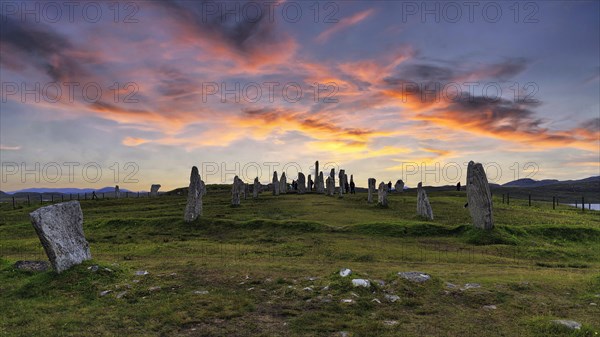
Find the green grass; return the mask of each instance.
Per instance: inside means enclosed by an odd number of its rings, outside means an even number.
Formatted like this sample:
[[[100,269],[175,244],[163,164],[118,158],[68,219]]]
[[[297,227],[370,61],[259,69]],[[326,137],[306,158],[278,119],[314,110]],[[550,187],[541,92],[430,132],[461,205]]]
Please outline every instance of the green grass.
[[[11,204],[0,204],[0,336],[333,336],[343,330],[358,336],[600,336],[600,319],[600,299],[600,217],[598,212],[582,212],[563,205],[552,211],[551,204],[528,207],[516,201],[507,206],[495,199],[496,230],[488,233],[471,228],[464,192],[430,192],[435,221],[426,221],[417,216],[415,193],[391,194],[388,209],[367,203],[365,194],[337,197],[292,194],[275,197],[263,192],[258,200],[242,200],[242,207],[230,208],[228,191],[213,186],[204,200],[204,216],[192,224],[183,223],[184,196],[163,196],[158,198],[82,201],[84,228],[94,259],[61,274],[14,271],[13,263],[23,259],[46,259],[27,214],[38,207],[22,205],[14,211]],[[416,284],[397,277],[398,271],[422,271],[434,276],[430,282]],[[580,331],[570,331],[550,323],[554,319],[572,319],[584,324]],[[371,288],[353,288],[351,278],[370,278]],[[462,287],[466,283],[480,283],[482,288],[463,290],[447,287],[446,282]],[[352,268],[353,275],[344,279],[338,275],[339,268]],[[384,294],[397,294],[401,300],[390,304]],[[497,311],[482,310],[483,305],[497,305]],[[135,270],[148,270],[149,275],[135,276]],[[87,269],[94,264],[101,266],[96,273]],[[104,297],[99,295],[104,289],[113,291]],[[341,303],[342,299],[352,299],[354,303]],[[120,299],[115,296],[127,290]]]

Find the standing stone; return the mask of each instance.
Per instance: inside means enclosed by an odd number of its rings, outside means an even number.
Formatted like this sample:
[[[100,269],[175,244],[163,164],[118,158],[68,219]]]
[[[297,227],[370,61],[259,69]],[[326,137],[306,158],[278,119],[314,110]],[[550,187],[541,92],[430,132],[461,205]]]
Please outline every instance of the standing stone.
[[[467,185],[466,187],[469,211],[473,221],[474,226],[481,229],[490,230],[494,228],[493,214],[492,211],[493,207],[491,194],[487,178],[484,170],[482,164],[470,161],[468,165],[467,174]]]
[[[115,188],[114,192],[115,194],[115,198],[118,198],[116,199],[120,198],[120,189],[118,185],[116,185]]]
[[[323,172],[320,172],[318,177],[317,178],[317,183],[316,192],[321,194],[325,194],[325,188],[324,177]]]
[[[234,179],[232,186],[231,199],[231,205],[235,207],[240,206],[240,193],[241,195],[240,188],[240,182],[241,180],[237,177],[239,176],[235,176]]]
[[[260,192],[261,185],[257,176],[254,180],[253,185],[253,197],[254,199],[258,198],[258,196]]]
[[[403,192],[405,184],[404,184],[403,180],[399,179],[401,180],[397,180],[395,184],[395,189],[397,193]]]
[[[184,222],[191,222],[198,218],[202,213],[202,198],[203,194],[200,175],[197,167],[193,165],[190,177],[190,182],[188,190],[187,204],[185,209],[184,218]]]
[[[282,194],[286,194],[288,190],[286,175],[284,171],[281,175],[280,182],[280,191],[278,191]]]
[[[459,181],[456,186],[456,190],[459,191],[461,190],[461,184]]]
[[[311,173],[310,175],[309,173],[307,180],[307,190],[308,192],[312,192],[314,183],[312,179]]]
[[[244,191],[243,193],[244,199],[248,199],[247,198],[250,193],[250,184],[246,183],[242,184],[244,185],[243,188],[244,186]]]
[[[315,163],[315,180],[316,178],[318,183],[319,170],[319,163],[318,159]]]
[[[42,207],[30,213],[30,217],[31,221],[54,270],[59,273],[67,269],[84,261],[92,258],[90,251],[89,245],[85,238],[83,230],[83,216],[79,201],[71,201]]]
[[[332,184],[332,185],[335,192],[335,170],[333,167],[330,172],[330,176]]]
[[[200,188],[202,196],[204,196],[208,193],[207,192],[206,186],[203,180],[200,180]]]
[[[335,187],[333,178],[331,176],[327,176],[329,177],[326,180],[326,194],[330,196],[333,196],[335,192]]]
[[[368,181],[368,203],[372,203],[373,201],[373,196],[375,192],[376,186],[376,179],[374,178],[369,178]]]
[[[417,213],[421,216],[429,220],[433,220],[433,214],[429,200],[425,190],[422,187],[422,183],[420,182],[418,183],[417,196]]]
[[[341,169],[338,174],[340,188],[339,186],[339,195],[342,196],[345,192],[346,194],[345,187],[345,170],[343,169]]]
[[[153,197],[156,197],[158,194],[158,190],[160,189],[161,185],[159,184],[152,184],[151,187],[150,191],[150,195]]]
[[[378,205],[385,207],[389,206],[388,205],[387,195],[388,189],[388,185],[383,182],[382,181],[379,185],[378,192]]]
[[[278,196],[280,193],[280,189],[279,191],[280,186],[277,175],[277,173],[278,172],[274,171],[272,181],[273,190],[273,194],[274,196]]]
[[[298,180],[296,181],[298,194],[302,194],[306,193],[306,189],[305,176],[302,172],[299,172],[298,175]]]

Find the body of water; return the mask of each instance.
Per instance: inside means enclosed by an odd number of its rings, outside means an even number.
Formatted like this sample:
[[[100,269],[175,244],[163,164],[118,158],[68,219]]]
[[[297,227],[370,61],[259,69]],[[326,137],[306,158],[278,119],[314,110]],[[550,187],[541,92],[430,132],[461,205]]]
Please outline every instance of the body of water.
[[[590,209],[593,210],[600,211],[600,204],[587,204],[586,202],[585,207],[586,210]],[[574,204],[565,204],[567,205],[575,207],[576,205]],[[577,207],[580,209],[581,209],[581,204],[577,204]]]

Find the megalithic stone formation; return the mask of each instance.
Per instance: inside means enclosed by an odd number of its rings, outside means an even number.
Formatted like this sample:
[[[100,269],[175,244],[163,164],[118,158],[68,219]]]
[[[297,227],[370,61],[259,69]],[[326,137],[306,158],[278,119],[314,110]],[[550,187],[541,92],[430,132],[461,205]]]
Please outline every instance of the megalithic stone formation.
[[[280,185],[278,179],[277,173],[278,172],[274,171],[272,181],[272,186],[273,190],[272,192],[274,196],[278,196],[280,194],[279,187],[280,189]]]
[[[150,195],[154,197],[158,196],[158,190],[160,189],[161,185],[159,184],[152,184],[151,186]]]
[[[373,195],[375,194],[376,184],[376,179],[374,178],[369,178],[368,181],[368,203],[372,203],[373,201]]]
[[[85,238],[83,230],[83,215],[79,201],[70,201],[40,208],[30,213],[31,221],[54,270],[59,273],[83,262],[92,258],[88,242]]]
[[[345,170],[343,169],[341,169],[338,174],[339,188],[339,195],[342,196],[345,192],[346,194],[345,187]]]
[[[301,172],[299,172],[298,175],[297,184],[297,188],[298,194],[302,194],[306,193],[306,188],[305,175]]]
[[[241,180],[237,177],[239,176],[235,176],[234,179],[232,186],[231,199],[231,205],[235,207],[240,206],[240,189],[241,185],[240,182]]]
[[[120,198],[120,189],[118,185],[116,185],[114,190],[115,196],[115,198],[118,198],[116,199]]]
[[[203,193],[200,174],[197,167],[193,166],[191,171],[189,188],[188,189],[188,193],[187,202],[184,215],[184,222],[191,222],[198,218],[202,213],[202,199]]]
[[[491,194],[487,178],[482,164],[470,161],[467,170],[467,183],[466,187],[469,211],[472,218],[473,223],[475,227],[486,230],[490,230],[494,228],[493,211],[493,207]]]
[[[282,194],[286,194],[288,189],[287,180],[285,172],[282,172],[280,180],[280,188],[279,193]]]
[[[307,190],[308,192],[312,192],[314,184],[313,179],[312,181],[312,176],[310,173],[307,178]]]
[[[403,192],[403,190],[405,185],[403,181],[403,180],[399,179],[401,180],[397,180],[395,184],[395,189],[397,193]]]
[[[328,176],[326,180],[326,194],[330,196],[333,196],[335,192],[335,189],[334,182],[331,176]]]
[[[429,220],[433,220],[433,214],[431,206],[428,197],[424,188],[422,188],[422,183],[420,182],[418,183],[417,196],[417,213],[421,216]]]
[[[325,194],[325,188],[324,177],[323,172],[320,172],[317,179],[316,192],[321,194]]]
[[[253,185],[253,197],[254,199],[258,198],[258,196],[260,192],[261,185],[257,176],[254,180]]]
[[[317,181],[318,183],[319,170],[319,162],[318,159],[315,163],[315,178]]]
[[[378,193],[378,203],[380,206],[387,207],[388,205],[387,195],[388,187],[384,182],[382,182],[379,184]]]

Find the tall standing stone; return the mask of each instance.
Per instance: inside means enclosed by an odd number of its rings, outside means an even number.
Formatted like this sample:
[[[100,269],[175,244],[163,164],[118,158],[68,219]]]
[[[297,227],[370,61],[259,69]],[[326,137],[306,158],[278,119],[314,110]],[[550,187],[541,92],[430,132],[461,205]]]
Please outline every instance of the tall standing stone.
[[[254,180],[253,185],[253,197],[254,199],[258,198],[258,196],[260,192],[261,185],[257,176]]]
[[[373,201],[373,195],[375,194],[376,184],[376,179],[374,178],[369,178],[368,181],[368,203],[372,203]]]
[[[120,198],[120,189],[118,185],[116,185],[115,188],[114,192],[115,194],[115,198],[118,198],[116,199]]]
[[[83,230],[83,216],[79,201],[70,201],[40,208],[30,213],[30,219],[54,270],[59,273],[67,269],[84,261],[92,258],[88,242],[85,238]]]
[[[339,188],[339,195],[342,196],[345,192],[346,194],[345,187],[345,170],[343,169],[341,169],[338,174]]]
[[[404,180],[399,179],[401,180],[397,180],[395,184],[395,189],[397,193],[403,192],[405,184],[403,181]]]
[[[335,192],[335,181],[336,183],[335,176],[335,170],[333,167],[330,172],[330,176],[332,184],[334,190]]]
[[[158,190],[160,189],[161,185],[159,184],[153,184],[151,185],[150,194],[153,198],[154,197],[158,196]]]
[[[307,180],[307,190],[308,192],[312,192],[314,183],[312,179],[312,175],[310,174],[309,173]]]
[[[487,178],[482,164],[470,161],[468,165],[467,174],[467,185],[466,187],[469,211],[475,227],[486,230],[490,230],[494,228],[493,213],[492,211],[493,207],[491,194]]]
[[[278,191],[282,194],[286,194],[288,190],[287,180],[285,172],[282,172],[280,180],[280,191]]]
[[[298,178],[296,182],[297,184],[297,188],[298,194],[302,194],[306,193],[306,188],[305,175],[301,172],[298,173]]]
[[[198,218],[202,213],[202,198],[203,194],[201,180],[197,166],[193,166],[191,171],[189,188],[188,189],[188,193],[187,202],[184,215],[184,222],[191,222]]]
[[[333,196],[335,192],[335,186],[333,178],[330,176],[328,176],[326,180],[326,194],[330,196]]]
[[[417,213],[421,216],[429,220],[433,220],[433,214],[432,209],[425,190],[422,185],[419,181],[417,191]]]
[[[325,194],[325,188],[324,177],[323,172],[320,172],[318,177],[317,179],[317,183],[316,192],[321,194]]]
[[[202,196],[205,196],[207,193],[207,189],[204,181],[202,180],[200,180],[200,188]]]
[[[387,195],[388,187],[384,182],[382,182],[379,184],[378,191],[378,205],[385,207],[389,206],[388,205]]]
[[[319,162],[318,159],[315,163],[315,179],[317,179],[318,181],[319,171],[320,173],[319,168]]]
[[[231,199],[231,205],[235,207],[240,206],[240,193],[241,195],[240,189],[241,185],[240,182],[241,180],[237,177],[239,176],[235,176],[234,179],[232,186]]]
[[[273,190],[273,194],[274,196],[278,196],[280,193],[280,189],[279,191],[280,186],[278,178],[277,173],[278,172],[274,171],[272,181]]]

